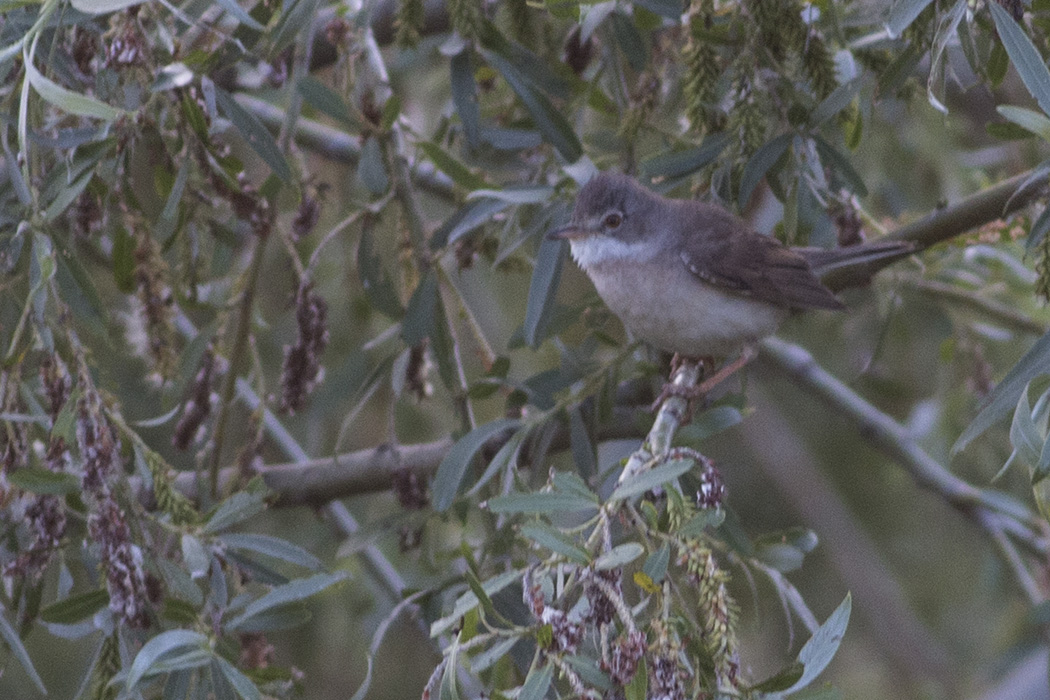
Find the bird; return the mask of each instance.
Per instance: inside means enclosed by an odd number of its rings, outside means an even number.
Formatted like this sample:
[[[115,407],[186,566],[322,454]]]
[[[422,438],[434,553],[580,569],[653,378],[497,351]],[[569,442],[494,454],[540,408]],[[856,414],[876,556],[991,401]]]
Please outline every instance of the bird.
[[[737,357],[698,387],[704,393],[754,358],[756,342],[774,333],[789,314],[801,310],[845,310],[845,305],[820,281],[820,270],[911,254],[911,244],[901,241],[881,241],[833,249],[787,247],[775,238],[755,232],[743,220],[716,204],[692,200],[666,198],[644,187],[630,175],[598,172],[579,190],[569,223],[548,233],[548,238],[568,240],[572,258],[588,274],[600,297],[633,336],[680,358],[703,359],[712,367],[715,360]]]

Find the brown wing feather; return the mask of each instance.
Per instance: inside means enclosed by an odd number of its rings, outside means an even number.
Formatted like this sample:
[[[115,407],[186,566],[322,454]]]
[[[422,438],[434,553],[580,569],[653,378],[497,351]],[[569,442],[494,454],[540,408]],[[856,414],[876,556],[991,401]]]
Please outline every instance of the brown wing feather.
[[[750,231],[743,222],[718,207],[698,202],[683,201],[677,214],[689,223],[690,234],[686,236],[681,253],[682,260],[691,273],[703,281],[729,291],[749,296],[781,306],[793,308],[843,309],[844,305],[824,286],[813,272],[806,258],[772,238]]]

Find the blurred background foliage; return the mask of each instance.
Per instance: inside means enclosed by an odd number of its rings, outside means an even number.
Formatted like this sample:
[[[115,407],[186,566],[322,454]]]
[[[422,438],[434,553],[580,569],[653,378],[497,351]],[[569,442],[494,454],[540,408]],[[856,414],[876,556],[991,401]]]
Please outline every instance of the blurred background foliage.
[[[478,507],[485,500],[542,489],[551,470],[577,474],[608,500],[621,462],[644,438],[668,358],[632,344],[563,249],[542,235],[567,218],[576,188],[598,169],[630,172],[661,193],[717,201],[788,244],[834,246],[891,233],[924,249],[843,296],[850,313],[795,316],[752,368],[709,403],[677,439],[712,459],[726,485],[727,525],[701,531],[726,576],[739,680],[720,676],[719,655],[695,635],[648,631],[649,696],[665,641],[698,665],[696,687],[779,697],[802,673],[791,662],[810,633],[852,591],[853,618],[825,680],[854,698],[1046,698],[1049,538],[1043,495],[1050,457],[1046,448],[1050,210],[1044,208],[1050,79],[1046,66],[1050,2],[1013,0],[547,2],[459,0],[137,2],[133,0],[0,1],[0,253],[2,602],[3,670],[0,697],[259,697],[411,697],[455,692],[441,661],[496,609],[514,618],[527,642],[482,672],[459,660],[459,693],[504,692],[526,683],[519,697],[575,693],[563,667],[544,677],[545,661],[567,651],[550,589],[532,596],[519,571],[541,560],[583,574],[575,549],[521,535],[522,515]],[[623,594],[634,602],[659,593],[659,547],[646,543],[645,578],[623,574]],[[491,581],[518,572],[492,601],[454,609],[471,582]],[[667,529],[673,505],[648,493],[655,529]],[[809,697],[839,697],[818,683]]]

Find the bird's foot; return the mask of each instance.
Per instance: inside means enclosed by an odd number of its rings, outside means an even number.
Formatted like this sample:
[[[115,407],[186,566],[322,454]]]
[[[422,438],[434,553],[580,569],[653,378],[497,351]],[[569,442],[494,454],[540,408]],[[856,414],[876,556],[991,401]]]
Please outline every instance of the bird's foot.
[[[651,406],[651,412],[656,412],[667,399],[674,397],[685,399],[687,403],[686,410],[682,420],[682,424],[688,424],[692,420],[694,409],[694,403],[754,359],[757,353],[751,346],[745,346],[737,359],[721,368],[716,372],[696,385],[689,387],[677,385],[670,381],[665,383],[660,394]],[[672,380],[683,362],[687,361],[698,362],[701,366],[701,377],[710,368],[714,368],[714,359],[709,357],[691,358],[684,358],[676,353],[672,359],[670,376]]]

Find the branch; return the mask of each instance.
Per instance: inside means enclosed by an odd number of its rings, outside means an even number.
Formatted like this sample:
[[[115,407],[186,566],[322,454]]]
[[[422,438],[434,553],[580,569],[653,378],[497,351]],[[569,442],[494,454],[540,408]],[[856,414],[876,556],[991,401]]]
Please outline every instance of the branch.
[[[356,166],[360,158],[361,150],[357,136],[310,119],[300,118],[295,125],[294,138],[299,145],[330,159]],[[442,199],[454,200],[455,196],[453,183],[448,177],[438,171],[428,162],[413,163],[412,177],[420,188]],[[277,133],[285,122],[285,110],[262,99],[243,93],[236,93],[235,98],[239,104],[258,118],[271,131]]]
[[[1005,521],[1011,523],[1010,533],[1023,541],[1035,551],[1043,552],[1050,551],[1050,544],[1039,532],[1036,517],[1030,513],[1017,513],[1021,507],[1014,503],[1004,505],[1003,500],[960,479],[923,450],[905,428],[862,398],[843,383],[820,367],[811,355],[802,348],[775,338],[769,338],[762,342],[762,360],[794,379],[800,387],[855,424],[861,436],[905,469],[919,485],[938,494],[947,502],[994,536]],[[997,522],[996,531],[989,529],[990,517]]]
[[[408,470],[425,480],[436,469],[454,443],[449,437],[435,441],[394,447],[385,445],[318,459],[306,459],[265,466],[258,472],[270,490],[278,494],[277,506],[311,505],[316,506],[341,498],[390,490],[399,471]],[[604,427],[597,437],[600,441],[644,436],[645,430],[638,426],[639,411],[619,409],[611,424]],[[175,488],[194,501],[198,498],[196,475],[192,472],[179,472],[175,479]],[[569,429],[560,425],[552,443],[552,450],[563,450],[569,448]],[[498,436],[486,443],[483,453],[492,457],[510,436]],[[226,467],[219,475],[220,489],[240,476],[236,467]],[[267,424],[267,428],[273,438],[273,432]]]
[[[1045,178],[1037,178],[1034,183],[1025,184],[1037,173],[1034,169],[1020,174],[971,195],[953,204],[941,208],[914,222],[899,227],[881,240],[896,240],[914,243],[915,249],[899,255],[847,266],[830,271],[821,278],[824,284],[835,290],[866,285],[877,271],[901,259],[967,232],[975,228],[1018,211],[1046,193]]]
[[[971,290],[934,280],[929,280],[916,275],[902,274],[895,277],[895,279],[939,299],[956,304],[984,316],[995,323],[1020,332],[1041,336],[1047,332],[1047,326],[1028,315],[1018,311],[1008,305],[980,296],[977,290]]]

